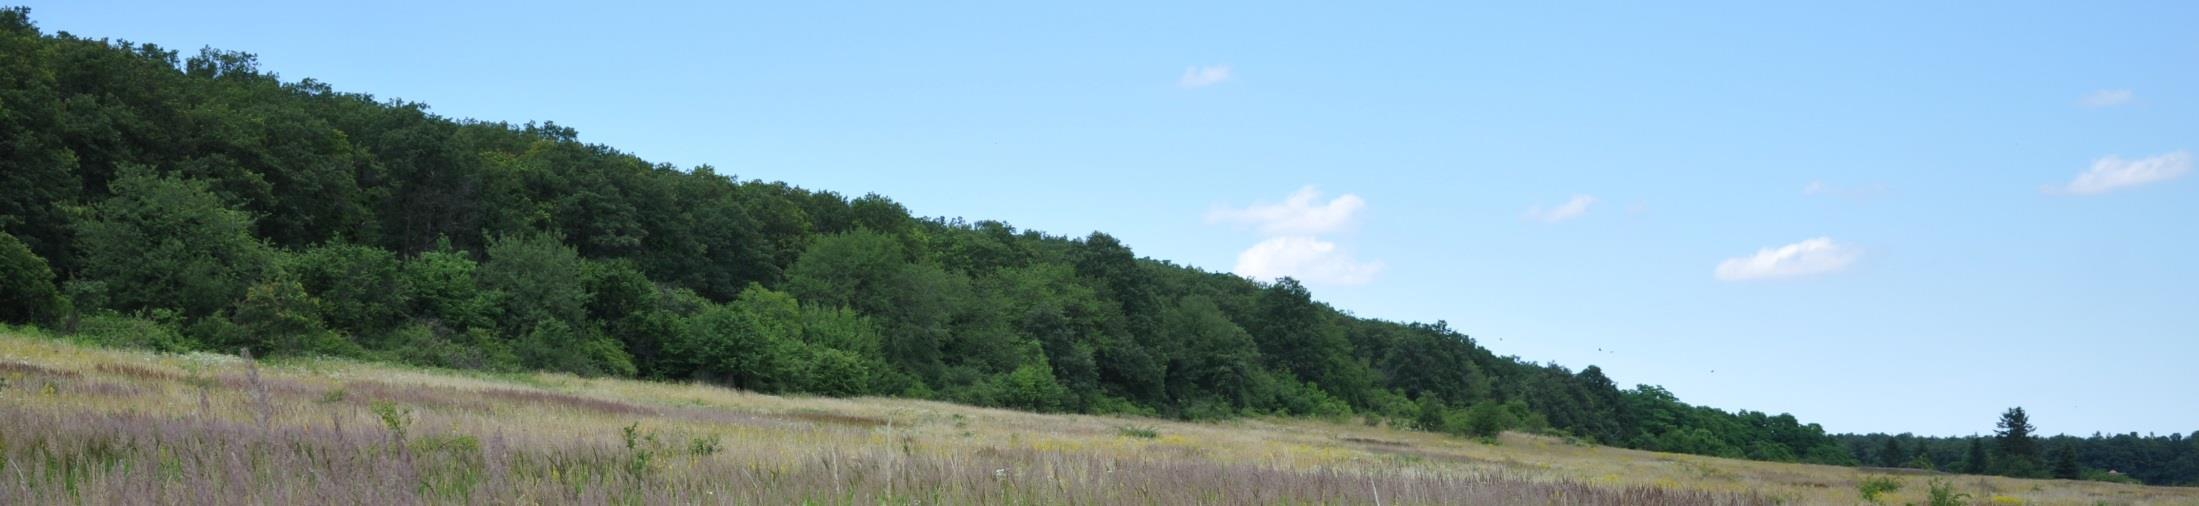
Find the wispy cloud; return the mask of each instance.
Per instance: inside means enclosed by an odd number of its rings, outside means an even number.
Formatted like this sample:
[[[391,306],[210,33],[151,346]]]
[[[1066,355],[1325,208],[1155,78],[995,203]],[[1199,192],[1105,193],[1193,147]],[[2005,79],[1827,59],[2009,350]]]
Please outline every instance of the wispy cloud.
[[[1763,248],[1753,255],[1726,259],[1715,268],[1714,276],[1721,281],[1746,281],[1798,277],[1839,271],[1852,264],[1861,255],[1859,250],[1838,244],[1825,236],[1773,248]]]
[[[1553,208],[1545,209],[1539,205],[1530,208],[1526,213],[1527,219],[1548,223],[1556,223],[1573,219],[1585,215],[1598,199],[1591,195],[1573,195],[1570,200]]]
[[[2128,104],[2134,97],[2134,93],[2128,89],[2104,89],[2091,92],[2081,97],[2078,101],[2079,106],[2089,108],[2105,108]]]
[[[2190,171],[2191,161],[2189,153],[2184,151],[2176,151],[2170,153],[2128,161],[2112,155],[2103,157],[2093,162],[2090,168],[2079,174],[2067,184],[2044,186],[2041,191],[2051,194],[2097,195],[2126,188],[2177,179]]]
[[[1210,223],[1236,223],[1253,225],[1264,234],[1275,235],[1295,234],[1308,235],[1338,231],[1351,225],[1357,215],[1367,204],[1357,195],[1346,193],[1322,203],[1320,190],[1313,186],[1306,186],[1293,193],[1281,203],[1258,203],[1242,208],[1217,208],[1207,213],[1206,220]]]
[[[1198,66],[1187,67],[1178,82],[1179,86],[1189,89],[1201,88],[1222,83],[1232,78],[1232,70],[1230,66],[1225,64]]]
[[[1262,280],[1271,280],[1286,276],[1310,283],[1354,285],[1370,282],[1383,268],[1381,261],[1361,262],[1331,242],[1308,236],[1283,236],[1266,239],[1239,253],[1233,272],[1244,277]]]

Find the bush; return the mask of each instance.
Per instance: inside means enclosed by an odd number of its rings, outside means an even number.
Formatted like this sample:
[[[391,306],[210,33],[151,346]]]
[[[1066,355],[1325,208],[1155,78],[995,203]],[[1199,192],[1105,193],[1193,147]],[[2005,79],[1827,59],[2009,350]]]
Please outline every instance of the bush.
[[[1062,401],[1070,397],[1068,390],[1056,381],[1049,366],[1043,361],[1025,364],[1008,374],[996,377],[993,382],[995,401],[1001,406],[1032,411],[1050,412],[1062,409]]]
[[[285,271],[292,274],[316,303],[318,312],[331,328],[355,335],[378,335],[399,324],[408,304],[405,290],[391,289],[399,285],[401,263],[391,252],[374,247],[353,245],[327,245],[302,251],[285,258]]]
[[[1969,494],[1955,492],[1952,484],[1944,480],[1934,479],[1928,483],[1928,506],[1961,506],[1970,498]]]
[[[181,314],[165,310],[149,311],[146,317],[134,317],[105,312],[85,317],[79,322],[76,333],[71,337],[78,341],[105,346],[142,349],[173,353],[183,352],[198,349],[198,345],[182,333],[177,322]]]
[[[435,323],[415,323],[398,328],[379,340],[385,356],[397,362],[421,366],[498,371],[517,370],[519,361],[509,344],[493,335],[486,329],[469,329],[462,331],[454,331]]]
[[[350,356],[360,354],[356,344],[326,329],[319,315],[316,301],[307,294],[301,284],[286,275],[279,275],[251,287],[235,306],[229,320],[235,324],[233,328],[225,329],[219,340],[222,345],[252,347],[262,356],[317,354]]]
[[[1858,486],[1859,492],[1864,500],[1875,504],[1880,502],[1883,494],[1900,490],[1903,485],[1901,481],[1889,476],[1870,476],[1863,479]]]
[[[0,232],[0,323],[27,324],[44,324],[53,322],[64,312],[66,303],[56,288],[53,273],[46,261],[31,251],[27,245],[5,232]]]
[[[2140,480],[2124,474],[2094,469],[2086,469],[2081,474],[2081,479],[2091,481],[2096,481],[2127,484],[2143,484]]]
[[[1521,421],[1509,410],[1496,402],[1482,402],[1476,404],[1466,411],[1463,432],[1471,436],[1485,438],[1493,438],[1503,431],[1519,427]]]

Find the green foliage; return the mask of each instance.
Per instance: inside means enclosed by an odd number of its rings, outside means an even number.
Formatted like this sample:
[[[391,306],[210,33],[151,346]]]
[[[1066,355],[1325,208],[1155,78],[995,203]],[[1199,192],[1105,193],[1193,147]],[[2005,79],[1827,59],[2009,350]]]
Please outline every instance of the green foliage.
[[[1994,447],[1996,451],[1993,461],[1997,464],[1998,474],[2019,477],[2044,477],[2046,470],[2041,460],[2033,432],[2035,428],[2029,422],[2027,413],[2020,407],[2013,407],[2002,414],[1996,426]]]
[[[56,321],[65,311],[66,303],[54,284],[54,275],[47,262],[14,236],[0,231],[0,323],[23,324],[46,324]]]
[[[2103,470],[2091,469],[2085,469],[2080,474],[2080,479],[2091,481],[2097,481],[2113,483],[2130,484],[2143,484],[2143,482],[2135,478],[2128,475]]]
[[[332,244],[302,250],[285,258],[284,271],[292,275],[316,304],[317,311],[331,329],[355,336],[372,336],[387,332],[402,322],[410,304],[408,290],[393,289],[400,286],[402,263],[391,252],[374,247],[346,244]]]
[[[565,245],[559,237],[544,232],[501,236],[491,240],[487,250],[488,260],[481,264],[476,276],[481,287],[498,293],[497,298],[503,307],[502,320],[521,323],[553,321],[574,325],[585,321],[587,307],[594,294],[590,293],[583,276],[585,263],[573,247]]]
[[[1482,402],[1474,405],[1465,411],[1463,432],[1467,435],[1484,438],[1493,438],[1505,430],[1519,427],[1523,424],[1514,410],[1493,402]]]
[[[692,456],[706,456],[713,455],[721,451],[723,447],[722,438],[717,435],[713,434],[706,436],[698,436],[690,438],[687,448],[688,454]]]
[[[1945,480],[1935,478],[1928,482],[1928,498],[1927,505],[1932,506],[1962,506],[1971,496],[1966,493],[1960,493],[1955,490],[1952,483]]]
[[[269,270],[273,253],[252,234],[254,221],[248,214],[227,207],[203,182],[153,174],[148,170],[134,167],[110,184],[114,196],[92,207],[86,220],[78,223],[76,242],[83,264],[82,279],[102,283],[104,301],[115,310],[175,309],[192,318],[212,315],[236,301]]]
[[[627,353],[614,341],[556,319],[539,320],[513,347],[522,365],[529,368],[568,372],[589,376],[632,376],[636,369]]]
[[[197,343],[185,337],[179,326],[180,314],[166,310],[155,310],[147,313],[145,317],[127,316],[110,312],[95,313],[82,318],[72,338],[80,341],[108,346],[143,349],[173,353],[197,349]]]
[[[2059,446],[2055,452],[2052,473],[2053,477],[2059,479],[2081,479],[2081,472],[2075,444],[2064,444]]]
[[[412,410],[387,401],[377,400],[370,404],[370,410],[383,425],[389,435],[393,445],[403,449],[408,439],[408,434],[412,421]]]
[[[436,367],[498,371],[519,369],[520,360],[509,344],[495,337],[486,329],[455,330],[433,322],[422,322],[407,325],[391,332],[383,339],[384,353],[389,359],[408,364]]]
[[[993,389],[997,392],[996,402],[1001,406],[1034,411],[1046,412],[1060,410],[1063,399],[1068,397],[1067,389],[1058,384],[1046,364],[1041,362],[1021,366],[1009,374],[997,378]]]
[[[326,329],[318,312],[318,302],[306,294],[302,285],[285,274],[277,274],[249,288],[243,300],[238,302],[227,319],[232,325],[210,337],[224,348],[243,346],[255,349],[258,356],[306,355],[313,354],[338,355],[356,355],[359,348],[353,343]]]
[[[404,262],[400,270],[397,288],[402,298],[411,302],[410,314],[416,319],[427,320],[449,329],[493,328],[499,317],[495,294],[482,290],[475,277],[480,265],[467,254],[449,249],[446,242],[440,248],[424,252]]]
[[[1963,471],[1972,474],[1986,474],[1993,468],[1989,454],[1986,449],[1984,439],[1974,437],[1969,440]]]
[[[1903,483],[1898,479],[1888,476],[1870,476],[1864,478],[1858,485],[1859,493],[1864,500],[1875,504],[1880,502],[1884,494],[1897,491],[1903,487]]]

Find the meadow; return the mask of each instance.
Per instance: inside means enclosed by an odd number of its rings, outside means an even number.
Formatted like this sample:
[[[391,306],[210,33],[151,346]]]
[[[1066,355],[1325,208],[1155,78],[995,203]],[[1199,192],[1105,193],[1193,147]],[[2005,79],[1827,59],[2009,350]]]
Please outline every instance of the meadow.
[[[1492,442],[1372,426],[1354,420],[1254,419],[1201,423],[1126,417],[1039,414],[914,400],[769,396],[712,386],[585,378],[562,374],[485,374],[324,359],[259,361],[206,353],[180,355],[86,347],[15,330],[0,334],[0,504],[1640,504],[1862,504],[1865,481],[1899,485],[1876,496],[1877,502],[1927,504],[1932,482],[1969,504],[2199,504],[2199,489],[1954,475],[1746,461],[1590,446],[1547,436],[1507,433]]]

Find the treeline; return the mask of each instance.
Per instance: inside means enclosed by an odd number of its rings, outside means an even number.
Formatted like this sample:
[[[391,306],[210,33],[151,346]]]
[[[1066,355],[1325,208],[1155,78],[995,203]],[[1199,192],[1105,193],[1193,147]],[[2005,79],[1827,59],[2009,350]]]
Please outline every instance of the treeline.
[[[2039,437],[2025,410],[2019,407],[2003,413],[1992,435],[1955,437],[1876,434],[1836,436],[1857,461],[1870,465],[2032,478],[2080,479],[2161,485],[2199,485],[2199,434],[2140,435],[2136,433],[2105,435],[2097,433],[2082,438],[2066,435]]]
[[[723,176],[708,166],[682,170],[581,141],[570,127],[451,120],[429,113],[424,105],[339,92],[317,81],[282,82],[243,53],[203,50],[189,59],[154,45],[40,33],[22,8],[0,14],[0,261],[0,319],[48,327],[87,341],[176,351],[249,349],[263,355],[333,355],[452,368],[522,370],[707,382],[766,392],[908,396],[1041,411],[1147,414],[1190,419],[1277,415],[1347,418],[1485,437],[1503,430],[1538,431],[1626,447],[1769,460],[1851,464],[1849,450],[1819,427],[1788,416],[1690,406],[1657,386],[1620,389],[1594,365],[1578,371],[1496,355],[1445,324],[1400,323],[1355,317],[1318,302],[1295,280],[1265,283],[1144,258],[1109,235],[1052,236],[994,221],[920,219],[884,196],[856,197]]]

